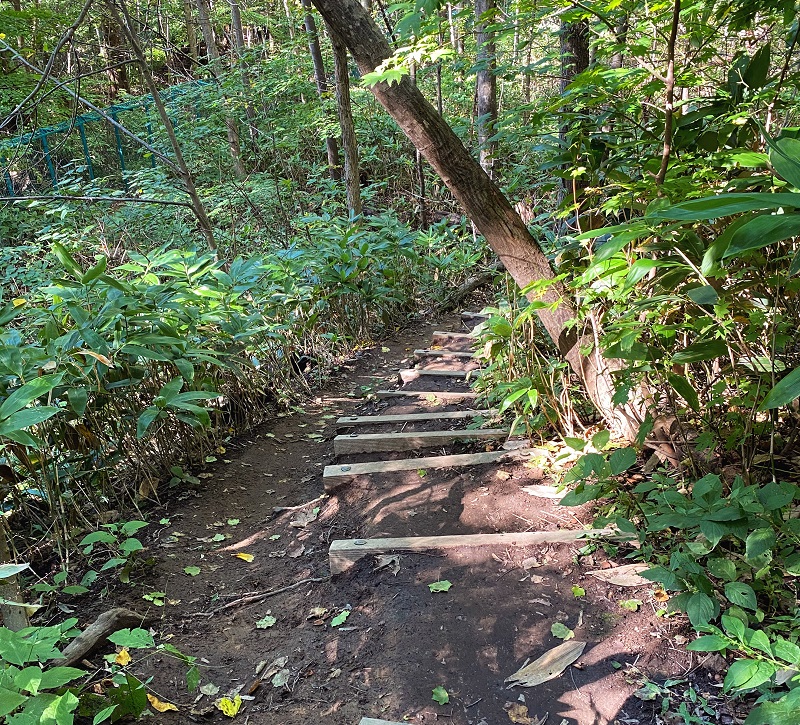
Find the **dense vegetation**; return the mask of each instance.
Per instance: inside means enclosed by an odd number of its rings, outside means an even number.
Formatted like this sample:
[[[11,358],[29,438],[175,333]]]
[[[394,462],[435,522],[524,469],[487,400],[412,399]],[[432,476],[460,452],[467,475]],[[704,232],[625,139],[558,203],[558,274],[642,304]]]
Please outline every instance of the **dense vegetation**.
[[[800,654],[798,478],[800,153],[798,19],[794,0],[585,0],[371,3],[315,1],[328,26],[308,3],[165,2],[156,7],[45,1],[0,9],[0,95],[5,99],[0,150],[7,192],[0,211],[0,480],[4,519],[0,552],[5,561],[35,561],[39,596],[86,591],[98,576],[86,563],[125,573],[138,551],[137,523],[100,525],[109,509],[126,510],[196,480],[193,473],[226,439],[298,400],[339,359],[422,309],[450,304],[459,285],[500,258],[510,273],[496,275],[497,303],[481,332],[488,368],[480,383],[489,400],[531,435],[559,436],[582,455],[564,479],[571,487],[564,504],[599,500],[599,520],[638,537],[652,577],[670,596],[661,614],[684,611],[700,636],[689,649],[733,653],[724,690],[759,696],[747,723],[800,723]],[[72,633],[68,623],[0,633],[0,715],[12,722],[71,722],[81,689],[65,687],[82,673],[57,667],[37,686],[21,675],[58,656],[54,648]],[[451,168],[447,155],[413,137],[421,116],[415,85],[455,132],[450,148],[467,147],[476,161]],[[488,173],[510,202],[506,225],[495,225],[486,207],[497,196],[474,201]],[[82,703],[98,723],[147,706],[134,695],[117,703]],[[6,579],[4,616],[24,616],[13,579]],[[626,474],[643,451],[649,476],[637,485]],[[367,41],[367,24],[388,38],[391,57]],[[518,259],[544,252],[548,262],[533,275]],[[364,20],[356,38],[335,8]],[[80,540],[87,561],[69,568]],[[7,564],[0,574],[19,574],[26,567]],[[310,375],[298,363],[312,357],[316,365]],[[137,690],[120,670],[120,689]],[[91,559],[98,544],[109,556]],[[528,231],[512,232],[520,216]]]

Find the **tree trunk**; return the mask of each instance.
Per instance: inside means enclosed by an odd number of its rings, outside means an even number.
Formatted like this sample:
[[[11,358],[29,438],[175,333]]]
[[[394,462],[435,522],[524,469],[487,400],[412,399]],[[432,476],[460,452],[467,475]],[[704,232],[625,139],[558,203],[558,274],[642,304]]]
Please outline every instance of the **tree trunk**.
[[[476,86],[477,110],[477,133],[479,146],[480,164],[490,177],[493,177],[494,162],[496,143],[489,140],[494,135],[498,112],[496,82],[496,50],[494,32],[486,29],[495,22],[496,0],[475,0],[477,61]]]
[[[237,0],[228,0],[231,10],[231,23],[234,46],[242,71],[242,82],[247,98],[245,109],[246,116],[248,120],[248,126],[253,152],[257,151],[257,141],[258,131],[255,123],[256,115],[251,100],[251,82],[250,75],[246,66],[242,60],[244,49],[244,36],[240,8]]]
[[[126,65],[122,64],[126,59],[126,55],[121,48],[122,42],[117,27],[105,17],[100,22],[99,29],[100,41],[100,55],[106,65],[106,73],[109,83],[109,98],[114,101],[123,89],[130,94],[130,85]]]
[[[529,291],[529,298],[555,304],[555,309],[539,309],[539,318],[562,356],[581,379],[592,402],[615,430],[632,441],[638,431],[640,411],[634,407],[615,407],[612,401],[614,390],[612,372],[620,365],[604,359],[594,347],[592,334],[580,334],[574,325],[575,314],[569,301],[569,292],[555,277],[546,257],[510,203],[470,154],[453,131],[408,78],[404,77],[399,83],[380,83],[371,87],[371,91],[440,176],[522,289],[536,282],[543,288],[541,294]],[[349,48],[363,75],[370,72],[391,55],[391,49],[380,30],[356,0],[313,0],[316,7]],[[593,351],[584,356],[581,345]]]
[[[428,221],[425,177],[424,162],[423,157],[418,148],[415,148],[415,170],[417,178],[418,186],[419,216],[419,224],[421,229],[428,229]],[[412,61],[410,65],[410,76],[412,83],[416,86],[417,82],[416,77],[416,63]]]
[[[218,81],[218,71],[216,67],[219,63],[220,57],[209,15],[207,0],[195,0],[198,12],[198,20],[207,50],[207,56],[212,66],[211,71],[214,78]],[[245,171],[242,162],[238,127],[235,120],[231,116],[226,116],[225,121],[228,144],[235,174],[240,178],[245,177]]]
[[[314,73],[317,92],[324,109],[325,99],[328,92],[327,79],[315,20],[311,12],[312,6],[310,0],[302,0],[302,4],[305,11],[305,26]],[[334,136],[328,136],[325,140],[327,153],[329,174],[332,180],[337,181],[341,180],[341,168],[339,164],[339,152],[337,140]]]
[[[190,70],[197,66],[199,58],[198,53],[198,49],[196,33],[196,25],[191,0],[183,0],[183,8],[189,54],[191,61],[191,66]]]
[[[351,106],[347,48],[346,42],[334,27],[329,24],[329,33],[333,50],[337,108],[342,136],[342,146],[344,153],[344,175],[347,197],[347,205],[351,215],[360,215],[362,211],[360,192],[360,181],[358,148]],[[375,29],[380,33],[367,11],[355,0],[359,13],[366,16]]]
[[[0,612],[3,618],[3,626],[12,631],[19,631],[29,626],[27,610],[24,606],[15,606],[11,604],[0,604]],[[14,602],[23,603],[22,596],[19,585],[18,576],[0,579],[0,598],[8,602]],[[5,520],[0,518],[0,564],[7,564],[12,563],[8,542],[9,532]]]

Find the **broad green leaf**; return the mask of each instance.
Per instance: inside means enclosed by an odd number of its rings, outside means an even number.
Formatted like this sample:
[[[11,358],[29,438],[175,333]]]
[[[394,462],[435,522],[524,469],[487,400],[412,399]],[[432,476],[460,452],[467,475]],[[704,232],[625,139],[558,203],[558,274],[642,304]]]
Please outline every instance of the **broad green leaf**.
[[[730,646],[729,642],[725,638],[718,635],[706,635],[698,638],[687,645],[686,649],[690,651],[705,652],[713,652],[722,651]]]
[[[432,699],[440,705],[444,705],[449,703],[449,695],[445,688],[441,686],[438,686],[432,690]]]
[[[30,568],[30,565],[26,563],[20,564],[0,564],[0,579],[5,579],[13,577]]]
[[[723,690],[727,692],[731,691],[755,688],[767,681],[775,674],[777,668],[769,663],[761,661],[743,659],[735,662],[729,668],[723,684]]]
[[[448,592],[452,586],[451,582],[447,580],[440,580],[432,583],[428,585],[431,593],[439,593]]]
[[[788,137],[773,140],[770,145],[770,161],[777,172],[794,187],[800,189],[800,140]]]
[[[599,451],[605,449],[608,444],[610,440],[611,435],[610,431],[606,430],[601,430],[592,437],[592,444],[595,449]]]
[[[609,457],[609,463],[612,475],[619,475],[623,473],[636,463],[637,457],[636,449],[628,447],[614,450]]]
[[[331,620],[330,625],[332,627],[338,627],[346,621],[350,614],[350,610],[343,610]]]
[[[551,634],[555,637],[566,641],[575,637],[574,632],[561,622],[556,622],[551,625]]]
[[[768,393],[761,404],[759,410],[768,410],[784,406],[788,404],[800,396],[800,367],[798,367],[780,380]]]
[[[29,404],[40,397],[48,393],[61,383],[63,377],[63,373],[51,375],[44,375],[26,383],[13,391],[0,406],[0,419],[5,419],[24,408]]]
[[[724,590],[726,598],[733,604],[755,611],[757,607],[757,603],[754,590],[748,584],[741,582],[730,582],[725,585]]]
[[[707,625],[714,615],[715,609],[713,600],[707,595],[701,592],[695,592],[689,599],[687,603],[686,610],[691,623],[696,628],[702,626]]]
[[[753,531],[748,535],[745,544],[745,557],[749,560],[754,560],[766,552],[770,551],[776,543],[776,535],[772,528],[760,528]]]
[[[694,411],[698,411],[700,406],[697,392],[689,381],[683,376],[673,373],[668,373],[668,379],[670,384],[674,391],[684,399]]]
[[[117,705],[112,705],[102,710],[95,715],[92,721],[92,725],[99,725],[109,719],[117,708]]]
[[[752,211],[785,208],[796,209],[800,208],[800,194],[786,193],[765,193],[730,193],[688,201],[663,209],[653,212],[652,217],[673,220],[699,221],[719,218],[745,212]]]
[[[713,305],[719,300],[719,296],[715,288],[710,285],[704,285],[706,286],[696,287],[691,289],[686,292],[687,296],[693,301],[699,305]]]
[[[259,629],[267,629],[272,627],[276,624],[277,620],[274,616],[268,614],[261,619],[256,622],[256,627]]]
[[[683,364],[711,360],[721,357],[726,356],[728,352],[727,344],[722,340],[703,340],[691,344],[682,350],[673,355],[673,362],[677,364]]]
[[[756,217],[739,227],[732,237],[730,243],[722,256],[726,258],[740,255],[746,252],[764,248],[774,243],[800,234],[800,214],[764,214]]]
[[[143,648],[154,647],[155,645],[153,638],[146,630],[139,628],[130,629],[126,628],[117,631],[108,636],[108,640],[121,647],[126,647],[134,649]]]
[[[11,713],[29,699],[26,696],[5,687],[0,687],[0,717],[3,717]]]
[[[186,566],[183,570],[186,575],[193,577],[199,575],[201,571],[200,567],[196,566]]]

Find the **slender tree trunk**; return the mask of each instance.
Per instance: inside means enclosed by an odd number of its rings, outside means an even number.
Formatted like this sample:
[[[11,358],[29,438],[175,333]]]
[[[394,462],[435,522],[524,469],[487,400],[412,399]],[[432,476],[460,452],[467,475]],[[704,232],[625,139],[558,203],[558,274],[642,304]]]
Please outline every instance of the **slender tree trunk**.
[[[189,55],[191,59],[191,66],[190,71],[194,69],[197,65],[199,60],[196,32],[196,25],[194,17],[193,9],[191,0],[183,0],[183,8],[187,39],[187,43],[189,50]]]
[[[418,188],[419,214],[419,220],[420,228],[425,229],[428,227],[428,220],[424,163],[424,159],[418,148],[415,147],[415,170],[417,178]],[[410,67],[410,77],[412,82],[416,87],[416,64],[412,61]]]
[[[211,224],[196,188],[193,177],[185,161],[170,118],[165,107],[133,26],[124,0],[106,0],[110,13],[127,40],[142,73],[143,78],[152,96],[154,105],[163,124],[175,157],[174,161],[170,160],[179,173],[201,231],[210,250],[216,251],[216,245]]]
[[[680,20],[681,0],[674,0],[673,15],[668,46],[668,62],[665,87],[665,123],[664,140],[660,167],[655,179],[658,185],[663,184],[668,168],[671,153],[673,137],[674,104],[675,86],[675,51]]]
[[[102,18],[99,25],[100,49],[100,55],[106,65],[106,73],[109,83],[109,98],[114,101],[123,89],[130,94],[130,86],[126,65],[118,65],[126,60],[125,53],[121,49],[122,41],[118,29],[113,22],[106,18]]]
[[[0,612],[3,618],[3,626],[12,631],[18,631],[30,626],[26,608],[9,604],[0,604]],[[0,598],[8,602],[23,602],[17,575],[3,579],[0,579]],[[9,533],[5,519],[0,518],[0,564],[7,564],[12,563],[8,542]]]
[[[212,67],[211,72],[218,84],[218,77],[220,56],[209,15],[207,0],[195,0],[198,12],[198,20],[207,50],[207,56]],[[238,126],[234,118],[225,115],[225,123],[229,149],[235,173],[237,177],[241,178],[245,176],[245,171],[242,163],[240,141]]]
[[[336,30],[329,25],[329,33],[333,50],[337,108],[342,137],[342,146],[344,154],[344,175],[348,208],[351,214],[360,215],[362,211],[360,192],[360,180],[358,146],[351,106],[347,46]],[[356,4],[361,14],[367,13],[357,1]],[[366,15],[371,20],[372,16]]]
[[[289,4],[289,0],[283,0],[283,4],[284,10],[287,20],[287,26],[289,35],[292,42],[294,42],[295,37],[295,33],[293,15]]]
[[[231,23],[235,50],[241,67],[242,77],[242,82],[247,98],[245,109],[246,116],[248,120],[248,128],[253,150],[256,151],[258,132],[256,124],[256,114],[251,99],[251,79],[246,65],[243,60],[243,56],[245,44],[240,8],[237,0],[228,0],[231,10]]]
[[[310,0],[302,0],[302,4],[305,11],[305,26],[314,72],[317,93],[325,111],[325,102],[328,92],[327,79],[319,41],[319,37],[315,20],[311,12],[312,6]],[[334,136],[327,136],[325,140],[327,154],[329,174],[332,180],[337,181],[341,180],[341,168],[339,162],[339,152],[337,140]]]
[[[497,9],[496,0],[475,0],[477,61],[476,86],[477,110],[477,133],[479,146],[480,164],[490,177],[493,177],[496,143],[490,140],[495,131],[498,110],[496,76],[496,49],[494,32],[487,29],[495,20],[495,14]]]
[[[406,76],[398,83],[373,85],[370,90],[441,177],[522,289],[536,283],[538,291],[529,293],[529,298],[546,301],[549,307],[538,310],[539,318],[563,357],[582,380],[588,395],[596,407],[619,433],[632,440],[638,431],[641,412],[637,406],[617,407],[612,402],[614,391],[612,372],[619,367],[616,361],[605,360],[594,347],[592,334],[581,334],[574,324],[575,314],[570,303],[570,293],[555,277],[548,260],[510,203],[470,154],[453,131]],[[363,75],[373,70],[393,53],[382,33],[356,0],[312,0],[320,13],[348,46]],[[583,354],[582,346],[593,352]]]

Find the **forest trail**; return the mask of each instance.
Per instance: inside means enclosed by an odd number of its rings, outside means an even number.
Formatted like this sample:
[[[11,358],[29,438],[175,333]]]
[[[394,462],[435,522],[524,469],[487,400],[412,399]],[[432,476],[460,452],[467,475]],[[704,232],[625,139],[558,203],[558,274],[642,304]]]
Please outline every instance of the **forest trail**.
[[[559,507],[554,501],[527,494],[522,487],[548,485],[544,460],[516,455],[493,463],[457,468],[421,468],[335,480],[333,491],[325,493],[323,470],[349,468],[366,461],[384,461],[498,449],[503,441],[484,441],[409,452],[348,453],[335,457],[334,443],[388,430],[418,433],[465,426],[471,419],[458,416],[473,402],[392,395],[380,391],[396,389],[399,371],[413,368],[415,350],[429,350],[415,359],[422,367],[475,368],[469,357],[432,355],[435,330],[467,331],[461,317],[452,315],[403,332],[345,364],[326,389],[296,411],[258,429],[251,437],[217,453],[219,460],[202,475],[204,485],[150,516],[163,525],[147,544],[154,567],[140,581],[163,595],[165,605],[148,613],[162,617],[155,626],[158,637],[201,659],[202,693],[187,694],[182,665],[159,653],[135,668],[159,699],[177,704],[180,712],[159,714],[159,723],[230,722],[213,703],[226,694],[243,697],[237,720],[255,725],[358,724],[364,717],[423,723],[441,721],[456,725],[496,725],[509,722],[581,725],[656,722],[654,704],[631,697],[647,676],[682,676],[692,668],[692,656],[673,645],[683,626],[676,620],[655,617],[654,586],[620,587],[586,575],[589,571],[617,566],[600,547],[578,561],[575,554],[586,542],[547,543],[574,534],[592,519],[588,510]],[[330,542],[416,536],[459,536],[544,531],[544,543],[453,548],[358,558],[345,572],[329,578]],[[560,676],[538,686],[506,688],[505,679],[561,642],[550,630],[559,623],[587,645],[581,657]],[[463,378],[422,375],[404,385],[403,392],[432,390],[454,394],[469,390]],[[358,437],[351,438],[354,417],[411,415],[437,418],[357,427]],[[112,602],[142,610],[141,586],[113,590]],[[467,353],[472,341],[465,337],[447,340],[450,349]],[[436,687],[445,689],[450,700],[441,706],[431,698]],[[450,591],[432,593],[429,584],[450,581]],[[637,612],[619,606],[624,600],[638,600]]]

